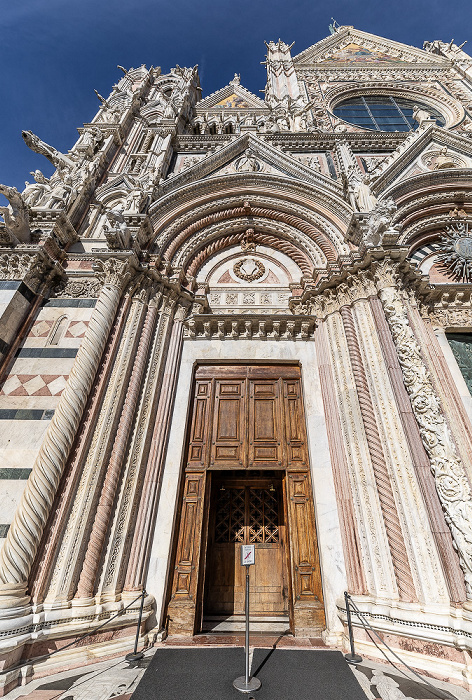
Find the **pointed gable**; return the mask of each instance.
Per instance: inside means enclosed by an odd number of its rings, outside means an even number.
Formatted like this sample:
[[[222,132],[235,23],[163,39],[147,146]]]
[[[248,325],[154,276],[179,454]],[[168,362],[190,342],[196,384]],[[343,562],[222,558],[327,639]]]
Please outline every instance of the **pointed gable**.
[[[239,76],[235,75],[234,79],[226,86],[215,92],[197,103],[196,108],[196,112],[204,112],[210,110],[267,110],[267,106],[264,101],[245,88],[240,83]]]
[[[350,43],[345,47],[340,49],[327,58],[321,60],[320,63],[330,62],[331,63],[346,64],[350,65],[360,63],[391,63],[404,62],[404,59],[396,58],[380,50],[375,49],[371,49],[364,47],[358,43]]]
[[[420,49],[358,30],[351,26],[346,26],[339,29],[333,34],[303,51],[293,58],[294,65],[298,67],[309,65],[323,64],[323,66],[337,66],[368,65],[372,67],[398,63],[402,64],[413,63],[417,66],[423,64],[442,64],[449,62],[442,57],[432,54]]]
[[[214,106],[216,107],[220,107],[236,109],[243,109],[251,108],[247,101],[243,98],[237,95],[233,92],[229,97],[225,97]]]

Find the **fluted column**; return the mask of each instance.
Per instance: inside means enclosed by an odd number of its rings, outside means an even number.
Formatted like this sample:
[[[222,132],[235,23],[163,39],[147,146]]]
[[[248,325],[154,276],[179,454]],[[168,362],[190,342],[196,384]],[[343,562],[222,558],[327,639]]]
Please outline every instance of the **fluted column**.
[[[0,555],[0,569],[1,593],[8,595],[14,593],[21,595],[25,589],[30,569],[37,551],[55,494],[79,424],[118,305],[123,288],[130,278],[131,270],[129,262],[111,258],[97,263],[97,272],[104,282],[87,330],[77,355],[66,386],[62,394],[35,462],[29,479]]]
[[[417,420],[422,441],[430,460],[431,468],[435,481],[436,489],[445,514],[446,521],[450,529],[464,575],[468,600],[472,600],[472,493],[466,474],[458,456],[451,432],[445,418],[441,404],[422,356],[420,347],[410,326],[406,307],[396,287],[396,275],[392,265],[386,262],[378,267],[375,274],[379,291],[379,295],[396,348],[405,386],[410,398],[414,415]]]
[[[354,511],[352,494],[349,479],[347,459],[345,452],[339,414],[336,403],[335,392],[335,384],[330,365],[324,322],[322,320],[316,329],[315,338],[320,378],[326,421],[329,445],[333,469],[334,480],[339,511],[341,530],[346,566],[346,572],[349,591],[356,594],[362,594],[367,592],[367,586],[362,561],[362,555],[357,524]]]
[[[157,316],[156,304],[149,306],[145,318],[138,347],[135,358],[127,392],[124,402],[100,497],[77,588],[76,597],[83,598],[92,597],[94,590],[94,586],[103,547],[109,527],[109,521],[115,499],[116,490],[121,473],[126,450],[131,430],[148,357],[148,353]]]
[[[387,369],[407,440],[412,461],[425,504],[431,529],[438,551],[442,566],[442,570],[449,589],[449,594],[452,601],[457,602],[463,601],[466,597],[464,580],[457,553],[454,548],[451,533],[446,523],[430,466],[429,459],[421,439],[417,422],[413,413],[410,400],[404,384],[396,350],[380,301],[377,297],[371,297],[370,301]]]
[[[167,354],[167,360],[155,423],[155,427],[150,448],[145,479],[142,491],[140,508],[132,543],[130,557],[124,585],[124,590],[138,590],[143,586],[148,558],[149,542],[149,535],[153,528],[156,506],[159,490],[160,475],[171,418],[177,378],[177,372],[182,350],[183,334],[183,323],[186,313],[186,309],[180,305],[175,312],[173,327]]]
[[[359,402],[381,507],[400,598],[409,601],[416,600],[416,593],[399,518],[377,423],[360,350],[355,327],[350,307],[342,306],[341,311]]]

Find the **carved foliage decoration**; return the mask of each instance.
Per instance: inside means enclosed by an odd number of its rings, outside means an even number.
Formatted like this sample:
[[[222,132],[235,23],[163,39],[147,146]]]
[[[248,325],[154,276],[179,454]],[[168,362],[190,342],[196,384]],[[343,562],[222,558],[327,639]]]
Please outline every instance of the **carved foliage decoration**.
[[[472,598],[472,496],[470,486],[457,454],[449,428],[444,417],[439,399],[432,385],[430,376],[421,356],[420,349],[409,323],[406,311],[399,294],[395,288],[390,286],[380,289],[379,294],[396,347],[405,385],[409,394],[424,446],[429,456],[437,490],[445,515],[446,520],[450,528],[464,574],[468,599]]]
[[[445,233],[441,237],[441,246],[442,252],[437,257],[437,261],[443,264],[458,280],[469,283],[472,279],[472,236],[469,230],[469,222],[460,221],[446,227]]]
[[[245,258],[236,262],[233,267],[234,274],[241,279],[251,282],[261,278],[265,272],[265,268],[262,262],[256,259],[250,258]]]

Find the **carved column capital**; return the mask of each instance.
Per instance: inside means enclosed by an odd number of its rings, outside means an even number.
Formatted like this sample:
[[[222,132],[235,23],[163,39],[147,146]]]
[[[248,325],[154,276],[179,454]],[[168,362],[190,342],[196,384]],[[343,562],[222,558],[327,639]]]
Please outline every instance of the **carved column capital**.
[[[103,286],[111,286],[116,287],[122,291],[130,281],[136,272],[136,261],[132,258],[120,259],[111,257],[104,259],[98,259],[94,262],[93,267],[96,276]]]

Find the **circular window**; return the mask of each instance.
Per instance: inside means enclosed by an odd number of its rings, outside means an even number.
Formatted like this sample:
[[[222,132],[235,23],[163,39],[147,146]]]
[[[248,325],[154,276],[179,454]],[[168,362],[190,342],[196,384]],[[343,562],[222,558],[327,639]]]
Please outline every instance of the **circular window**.
[[[419,125],[417,121],[413,119],[413,113],[415,106],[426,111],[435,119],[438,126],[445,126],[445,119],[438,111],[431,107],[408,99],[396,98],[389,96],[380,96],[370,95],[351,98],[340,103],[332,110],[336,116],[350,123],[366,129],[381,131],[405,132],[415,130]]]

